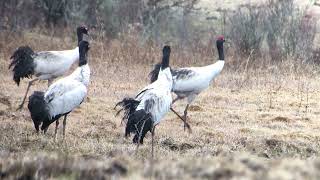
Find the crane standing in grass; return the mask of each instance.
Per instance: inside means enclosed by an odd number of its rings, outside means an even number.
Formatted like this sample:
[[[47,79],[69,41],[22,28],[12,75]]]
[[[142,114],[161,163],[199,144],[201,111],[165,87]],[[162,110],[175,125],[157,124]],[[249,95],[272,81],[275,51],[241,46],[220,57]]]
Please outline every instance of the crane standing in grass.
[[[63,139],[65,136],[65,131],[67,115],[74,109],[80,105],[83,101],[87,94],[87,87],[89,83],[90,77],[90,69],[87,63],[87,53],[89,49],[89,43],[86,41],[81,41],[79,44],[79,52],[80,56],[79,61],[79,67],[70,75],[64,78],[60,79],[51,85],[45,93],[43,92],[36,91],[29,97],[29,101],[28,108],[30,112],[36,131],[39,132],[39,127],[42,122],[41,130],[46,132],[50,124],[56,121],[55,136],[55,140],[56,136],[60,117],[64,116],[63,125]]]
[[[30,81],[29,82],[24,98],[22,102],[19,106],[18,110],[22,109],[29,90],[33,83],[38,80],[48,80],[48,87],[50,86],[54,79],[65,74],[70,68],[73,63],[79,59],[79,48],[77,47],[71,50],[57,51],[49,51],[35,52],[28,46],[21,46],[15,51],[11,57],[12,61],[8,68],[14,67],[12,70],[14,74],[13,79],[19,87],[20,79],[27,78],[31,78],[33,74],[37,77]],[[83,34],[88,35],[88,30],[85,26],[81,26],[77,28],[77,33],[78,43],[83,40]]]
[[[171,69],[171,71],[173,78],[173,84],[172,91],[178,96],[173,100],[172,104],[178,100],[182,99],[187,98],[187,104],[184,113],[183,118],[185,123],[184,127],[190,128],[188,124],[186,124],[187,120],[187,113],[189,106],[200,93],[204,90],[208,88],[214,78],[221,72],[223,68],[225,63],[224,58],[224,54],[223,45],[225,41],[224,36],[217,36],[216,44],[218,51],[219,56],[219,60],[215,63],[207,66],[199,67],[189,67],[185,68]],[[151,82],[157,81],[161,64],[156,64],[153,70],[149,75],[151,78]],[[178,113],[172,108],[171,109],[174,113],[180,117]]]
[[[118,114],[124,109],[124,115],[123,120],[127,121],[126,125],[125,134],[126,137],[130,135],[130,133],[135,133],[133,140],[134,143],[142,143],[145,136],[149,130],[152,134],[152,158],[153,156],[153,149],[155,129],[156,125],[160,123],[164,116],[169,110],[172,102],[172,98],[171,93],[173,80],[169,65],[169,59],[171,50],[169,46],[165,46],[163,49],[163,56],[157,80],[143,89],[138,93],[135,98],[125,98],[121,101],[116,104],[116,107],[119,106],[123,107],[116,113]]]

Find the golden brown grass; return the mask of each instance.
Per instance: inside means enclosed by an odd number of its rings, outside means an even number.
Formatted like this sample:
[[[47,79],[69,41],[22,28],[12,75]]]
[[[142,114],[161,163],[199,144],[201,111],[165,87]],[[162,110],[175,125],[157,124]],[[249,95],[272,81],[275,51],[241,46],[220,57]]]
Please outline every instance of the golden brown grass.
[[[27,33],[22,36],[14,34],[10,36],[2,34],[1,38],[0,67],[1,72],[0,101],[0,178],[8,178],[29,177],[59,179],[103,178],[112,179],[182,179],[318,179],[320,175],[320,148],[319,95],[320,83],[318,79],[319,75],[317,68],[304,64],[297,65],[289,61],[276,65],[260,68],[250,68],[245,72],[227,66],[211,87],[201,94],[196,100],[192,109],[189,113],[189,120],[193,130],[192,134],[183,131],[183,124],[172,113],[168,113],[163,122],[156,129],[155,163],[152,173],[150,161],[151,140],[150,133],[146,139],[145,144],[139,147],[139,152],[135,154],[136,146],[123,137],[124,126],[120,124],[120,117],[116,117],[113,108],[116,102],[127,96],[132,96],[148,83],[147,75],[154,63],[160,61],[161,47],[152,46],[140,47],[135,43],[134,38],[106,44],[102,38],[92,41],[89,63],[92,69],[92,76],[87,100],[80,107],[70,114],[67,124],[66,142],[62,142],[60,129],[57,143],[53,139],[53,125],[46,135],[36,135],[26,107],[21,111],[14,111],[23,96],[27,83],[26,79],[18,88],[12,80],[12,75],[8,68],[10,54],[18,45],[29,44],[36,50],[71,48],[74,43],[70,38],[54,38],[52,44],[47,43],[48,37],[40,37],[32,33]],[[202,65],[213,62],[215,58],[212,53],[198,51],[186,54],[181,52],[173,47],[173,55],[171,59],[173,66]],[[46,83],[41,82],[31,88],[33,90],[46,90]],[[182,100],[173,106],[182,113],[185,104]],[[233,60],[226,53],[228,63]]]

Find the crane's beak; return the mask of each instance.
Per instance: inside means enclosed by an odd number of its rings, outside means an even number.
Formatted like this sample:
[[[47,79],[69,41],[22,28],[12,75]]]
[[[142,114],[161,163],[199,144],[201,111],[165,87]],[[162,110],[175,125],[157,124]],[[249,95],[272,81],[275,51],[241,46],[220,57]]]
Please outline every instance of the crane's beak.
[[[87,31],[87,35],[89,36],[89,30],[86,26],[85,30]]]

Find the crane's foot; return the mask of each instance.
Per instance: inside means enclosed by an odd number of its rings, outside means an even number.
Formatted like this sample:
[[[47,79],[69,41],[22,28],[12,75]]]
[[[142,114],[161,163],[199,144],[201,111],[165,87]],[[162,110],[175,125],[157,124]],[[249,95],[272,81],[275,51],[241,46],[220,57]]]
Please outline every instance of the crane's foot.
[[[15,110],[18,111],[22,110],[24,104],[20,104],[18,108]]]
[[[187,128],[188,130],[189,131],[187,132],[192,133],[191,126],[190,126],[188,122],[187,124],[187,116],[184,116],[183,120],[184,118],[183,122],[184,120],[184,132]]]
[[[184,131],[187,129],[190,134],[192,133],[192,130],[190,126],[186,121],[184,124]]]

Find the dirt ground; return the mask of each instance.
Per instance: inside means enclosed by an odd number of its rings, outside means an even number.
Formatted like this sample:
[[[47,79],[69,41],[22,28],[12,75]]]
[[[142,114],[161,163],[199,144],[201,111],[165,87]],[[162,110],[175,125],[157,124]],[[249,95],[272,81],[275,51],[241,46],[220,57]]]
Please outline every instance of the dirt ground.
[[[160,59],[160,51],[154,55],[158,58],[151,62],[139,63],[121,61],[119,63],[107,56],[103,58],[96,55],[98,47],[93,46],[89,62],[92,70],[92,76],[87,99],[81,106],[70,114],[67,123],[66,140],[62,141],[61,126],[57,142],[53,140],[54,126],[50,127],[46,135],[36,135],[26,104],[22,111],[15,111],[28,84],[25,79],[18,88],[12,80],[12,74],[7,68],[9,63],[8,54],[1,54],[0,115],[0,178],[11,179],[34,177],[38,179],[84,179],[92,177],[104,179],[179,179],[320,179],[320,151],[319,92],[320,86],[318,68],[300,65],[296,67],[289,63],[262,69],[234,70],[228,67],[228,57],[226,53],[226,67],[210,88],[198,96],[189,113],[189,121],[193,130],[192,135],[183,130],[183,123],[170,112],[156,130],[155,162],[151,165],[151,138],[150,133],[136,154],[136,146],[131,143],[132,138],[124,139],[124,128],[119,117],[115,117],[114,104],[123,97],[132,96],[147,84],[147,75],[153,63]],[[175,109],[182,113],[185,105],[185,100],[174,104]],[[46,90],[46,82],[40,82],[30,90]],[[173,48],[173,57],[171,61],[174,67],[178,66]],[[211,60],[205,60],[199,64],[208,64],[215,61],[213,56]]]

